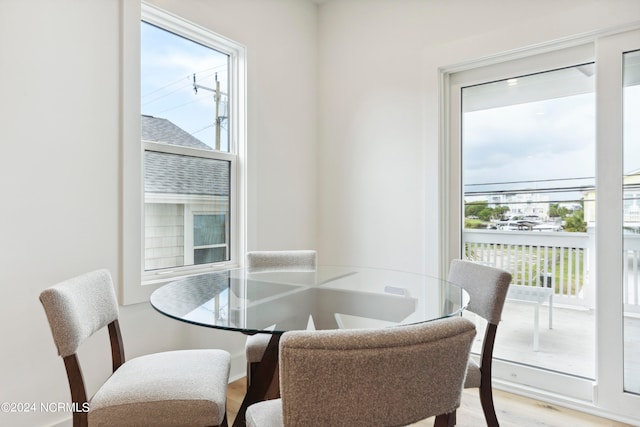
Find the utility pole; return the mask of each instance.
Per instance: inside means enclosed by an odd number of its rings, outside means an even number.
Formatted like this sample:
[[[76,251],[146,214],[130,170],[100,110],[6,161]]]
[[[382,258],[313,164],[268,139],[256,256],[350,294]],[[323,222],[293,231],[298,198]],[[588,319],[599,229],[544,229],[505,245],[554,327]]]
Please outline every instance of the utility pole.
[[[216,131],[215,135],[216,145],[216,150],[220,151],[220,141],[221,119],[219,113],[220,102],[221,98],[220,93],[220,83],[217,78],[217,72],[215,75],[215,81],[216,85],[214,98],[215,102]]]
[[[215,109],[215,123],[216,127],[215,134],[215,149],[219,151],[220,149],[221,128],[222,120],[226,119],[226,116],[220,117],[220,105],[223,93],[221,93],[220,88],[220,83],[217,77],[217,73],[215,73],[215,88],[206,87],[197,83],[196,79],[196,75],[194,72],[193,77],[193,85],[194,93],[197,94],[199,88],[200,89],[206,90],[214,93]]]

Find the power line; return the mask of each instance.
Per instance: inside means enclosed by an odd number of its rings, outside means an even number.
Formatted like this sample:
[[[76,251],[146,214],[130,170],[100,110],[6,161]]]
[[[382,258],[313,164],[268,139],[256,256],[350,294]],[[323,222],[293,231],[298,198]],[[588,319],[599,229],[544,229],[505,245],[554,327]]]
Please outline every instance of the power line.
[[[179,83],[186,79],[187,83],[180,86],[175,89],[168,92],[164,92],[163,94],[152,99],[146,101],[142,103],[142,106],[148,105],[173,94],[182,90],[183,89],[192,87],[191,76],[187,76],[166,85],[162,86],[143,95],[140,97],[143,99]],[[216,70],[222,68],[226,69],[226,64],[217,66],[202,70],[193,74],[202,76],[198,77],[201,79],[205,79],[209,77],[213,77],[217,72]],[[201,75],[201,74],[209,72],[211,73]]]
[[[553,187],[543,188],[522,188],[502,189],[490,190],[468,191],[463,192],[465,196],[489,196],[498,195],[521,194],[541,194],[560,193],[583,192],[593,191],[597,192],[597,188],[593,185],[583,185],[581,186]],[[632,190],[640,190],[640,183],[629,184],[623,185],[623,190],[629,191]],[[529,183],[531,181],[522,181],[525,183]],[[553,181],[551,180],[543,180],[546,181]],[[542,180],[538,182],[543,182]]]
[[[571,187],[566,187],[544,188],[535,189],[527,188],[520,188],[500,190],[467,191],[463,194],[471,196],[481,196],[502,195],[518,193],[519,194],[542,194],[555,193],[578,192],[585,192],[596,188],[593,186],[575,186]]]
[[[153,90],[145,94],[141,94],[141,98],[144,98],[152,95],[157,92],[161,91],[167,88],[179,83],[184,79],[188,79],[189,77],[187,76],[182,78],[181,78],[173,82],[160,87]]]
[[[157,111],[156,114],[160,114],[169,111],[184,107],[185,106],[190,105],[197,102],[201,102],[200,101],[199,99],[197,99],[181,104],[171,107],[165,109],[160,111]]]
[[[213,127],[214,125],[215,127],[215,123],[208,125],[198,130],[191,132],[189,132],[190,134],[195,135],[197,133],[201,132],[205,130]]]
[[[556,200],[534,201],[523,201],[503,202],[497,203],[485,201],[465,201],[463,205],[468,206],[486,204],[497,205],[501,206],[516,205],[524,205],[547,204],[553,204],[568,203],[575,202],[573,203],[588,202],[595,202],[598,198],[591,198],[587,199],[576,199]],[[624,200],[630,200],[629,198]]]
[[[516,184],[523,184],[544,182],[567,181],[573,181],[591,179],[595,179],[595,177],[575,177],[573,178],[560,178],[546,179],[534,180],[512,181],[494,182],[484,183],[464,184],[464,186],[476,186],[493,185]]]
[[[192,86],[188,83],[175,89],[162,95],[152,99],[141,104],[144,105],[142,106],[147,105],[153,103],[161,99],[171,95],[179,91],[189,87]]]
[[[189,81],[191,77],[192,72],[191,74],[187,75],[176,80],[163,86],[161,86],[147,93],[141,95],[142,99],[149,96],[164,89],[179,83],[185,79]],[[228,68],[226,64],[219,65],[195,72],[196,75],[220,69]],[[206,77],[212,76],[216,73],[211,73],[202,77]]]

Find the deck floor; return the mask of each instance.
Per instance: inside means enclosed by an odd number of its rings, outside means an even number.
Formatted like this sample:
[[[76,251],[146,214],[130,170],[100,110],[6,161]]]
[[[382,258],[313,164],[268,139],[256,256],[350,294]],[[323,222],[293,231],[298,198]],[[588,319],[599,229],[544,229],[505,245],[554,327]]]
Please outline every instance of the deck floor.
[[[570,308],[554,305],[553,310],[553,329],[548,329],[548,304],[543,304],[539,310],[539,351],[533,351],[534,317],[534,309],[533,305],[507,301],[503,310],[502,319],[498,329],[494,351],[495,358],[513,361],[587,378],[595,379],[595,320],[594,311]],[[640,394],[640,317],[628,315],[625,319],[625,390]],[[477,322],[478,332],[473,351],[478,352],[480,348],[484,325],[468,312],[464,315]]]

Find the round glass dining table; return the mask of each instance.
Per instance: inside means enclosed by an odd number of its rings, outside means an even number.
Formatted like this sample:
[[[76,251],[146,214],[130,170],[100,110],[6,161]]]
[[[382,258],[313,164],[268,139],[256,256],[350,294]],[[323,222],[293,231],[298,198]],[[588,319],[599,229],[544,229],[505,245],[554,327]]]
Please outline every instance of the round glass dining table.
[[[469,297],[463,289],[442,279],[425,275],[382,269],[341,266],[319,266],[312,270],[288,269],[234,269],[200,274],[169,282],[152,293],[150,303],[159,312],[174,319],[202,326],[250,334],[270,334],[271,338],[233,425],[244,425],[244,413],[249,404],[272,397],[273,383],[277,384],[278,345],[281,334],[291,330],[375,328],[413,324],[458,315],[468,305]]]

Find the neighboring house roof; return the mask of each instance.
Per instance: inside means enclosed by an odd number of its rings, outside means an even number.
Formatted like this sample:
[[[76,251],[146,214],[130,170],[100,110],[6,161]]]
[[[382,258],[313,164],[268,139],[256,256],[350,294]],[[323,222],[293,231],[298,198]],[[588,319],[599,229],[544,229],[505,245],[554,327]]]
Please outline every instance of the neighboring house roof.
[[[229,196],[230,162],[221,160],[197,157],[145,150],[144,155],[144,177],[145,193],[153,193],[191,195],[208,195]],[[174,145],[210,150],[211,148],[168,120],[142,115],[141,130],[143,140],[158,142]]]
[[[142,140],[150,141],[201,149],[212,150],[212,148],[190,134],[167,119],[154,117],[147,115],[141,115],[141,132]]]
[[[639,169],[632,171],[626,175],[623,179],[624,179],[624,184],[640,184],[640,169]]]

